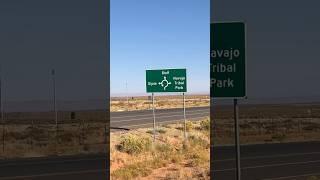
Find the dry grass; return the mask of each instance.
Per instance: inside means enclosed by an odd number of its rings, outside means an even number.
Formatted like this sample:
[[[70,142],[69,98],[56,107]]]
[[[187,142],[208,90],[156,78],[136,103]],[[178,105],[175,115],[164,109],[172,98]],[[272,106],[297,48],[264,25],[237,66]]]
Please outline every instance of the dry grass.
[[[239,115],[240,129],[240,140],[242,144],[271,143],[301,141],[320,141],[320,104],[282,104],[280,105],[272,104],[270,105],[240,105]],[[232,106],[215,106],[214,119],[212,122],[213,130],[213,140],[215,144],[234,144],[234,132],[233,111]]]
[[[311,177],[307,177],[306,180],[320,180],[320,176],[309,176]]]
[[[320,118],[279,118],[277,119],[240,119],[240,136],[242,144],[247,144],[284,142],[307,141],[320,141]],[[213,137],[215,144],[234,144],[234,130],[233,121],[230,119],[216,119]]]
[[[66,155],[83,154],[105,152],[106,144],[105,124],[95,122],[93,123],[81,123],[59,124],[57,132],[54,125],[50,124],[36,124],[32,125],[14,124],[6,125],[4,134],[2,129],[0,131],[1,138],[0,139],[0,158],[10,158],[33,157],[38,157],[54,155]],[[5,139],[3,141],[3,134]]]
[[[115,132],[111,134],[111,175],[112,179],[184,179],[209,179],[209,164],[210,152],[209,129],[205,129],[201,127],[202,121],[209,121],[206,119],[204,120],[191,123],[193,128],[190,128],[188,134],[188,141],[184,141],[183,131],[181,131],[183,124],[170,124],[160,128],[161,130],[156,135],[156,143],[152,143],[150,148],[141,148],[144,147],[149,147],[149,142],[152,138],[153,131],[149,129],[143,129],[133,130],[129,132]],[[134,153],[121,150],[117,147],[123,143],[124,136],[125,137],[135,143],[127,143],[127,145],[131,147],[128,149],[140,149]]]

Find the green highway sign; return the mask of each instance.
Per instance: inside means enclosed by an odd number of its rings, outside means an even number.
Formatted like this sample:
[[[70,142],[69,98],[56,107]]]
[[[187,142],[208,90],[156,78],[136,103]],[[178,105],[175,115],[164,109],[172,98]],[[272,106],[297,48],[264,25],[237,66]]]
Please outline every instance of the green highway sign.
[[[146,89],[148,93],[163,92],[186,92],[187,90],[187,84],[186,69],[161,69],[159,70],[146,70]]]
[[[211,23],[210,28],[210,71],[211,85],[210,91],[211,97],[224,98],[246,98],[246,35],[245,24],[241,22],[231,22],[229,23]]]

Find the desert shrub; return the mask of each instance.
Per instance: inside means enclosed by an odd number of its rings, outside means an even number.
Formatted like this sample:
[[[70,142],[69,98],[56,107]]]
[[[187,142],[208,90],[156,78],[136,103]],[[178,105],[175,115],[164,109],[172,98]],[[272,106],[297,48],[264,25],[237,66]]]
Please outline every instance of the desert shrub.
[[[58,136],[59,142],[64,143],[68,143],[72,142],[75,138],[75,136],[76,138],[75,133],[71,132],[65,131],[66,132],[58,133]]]
[[[124,102],[120,101],[116,104],[119,106],[125,106],[127,104]]]
[[[8,138],[9,139],[11,139],[15,141],[16,140],[23,140],[27,138],[26,133],[23,132],[19,133],[21,132],[7,132],[6,135]]]
[[[164,179],[180,179],[184,177],[185,178],[181,172],[182,171],[173,171],[167,174],[166,175]]]
[[[128,165],[114,171],[111,175],[113,178],[111,179],[119,179],[123,180],[132,179],[139,177],[143,177],[147,176],[152,173],[152,169],[156,169],[158,168],[165,167],[166,166],[168,162],[164,159],[161,157],[157,156],[152,160],[144,161],[133,164]]]
[[[208,117],[207,119],[203,120],[200,122],[200,126],[201,130],[210,130],[210,121]]]
[[[154,131],[152,130],[147,130],[146,133],[151,134],[153,134]]]
[[[166,130],[162,128],[158,129],[156,129],[156,133],[165,134],[166,132]],[[153,128],[152,130],[147,130],[146,133],[151,134],[153,134],[154,130],[153,132]]]
[[[161,128],[162,129],[158,129],[157,132],[161,134],[165,134],[166,132],[166,130]]]
[[[151,140],[148,138],[143,138],[132,135],[127,135],[121,137],[119,145],[117,147],[119,151],[128,153],[129,154],[138,154],[151,148]]]
[[[281,142],[282,141],[286,138],[286,135],[283,133],[277,133],[273,135],[272,138],[273,139],[274,139]]]
[[[157,144],[156,146],[156,150],[162,152],[167,152],[172,150],[172,147],[168,144]]]
[[[204,149],[209,148],[210,146],[210,142],[209,142],[206,140],[196,136],[190,136],[188,140],[191,147],[194,147],[199,146],[203,148]]]
[[[47,137],[47,134],[45,129],[43,128],[34,127],[30,127],[29,129],[28,127],[28,133],[34,140],[39,141],[44,137]]]
[[[158,101],[158,106],[161,107],[165,106],[167,103],[166,101],[160,101],[159,103]]]
[[[184,161],[184,157],[183,150],[179,149],[181,150],[174,151],[173,153],[170,153],[171,157],[170,155],[169,159],[171,163],[178,163],[182,161],[183,159]]]
[[[143,177],[148,175],[153,171],[149,168],[143,167],[143,163],[139,163],[130,165],[127,166],[114,171],[111,175],[114,179],[119,179],[123,180],[136,178],[136,177],[141,176]]]
[[[194,125],[193,124],[191,121],[187,121],[186,124],[186,131],[188,131],[192,130]]]
[[[309,122],[311,123],[304,123],[306,124],[302,129],[305,131],[318,131],[320,129],[320,125],[317,123],[313,123]]]
[[[175,129],[183,131],[184,130],[184,126],[178,126],[180,127],[176,127]]]
[[[320,178],[320,177],[312,176],[310,178],[309,176],[307,180],[319,180]]]
[[[167,157],[158,156],[153,159],[154,160],[147,161],[146,165],[147,164],[146,168],[147,167],[148,167],[152,169],[155,169],[164,167],[168,165]]]
[[[189,162],[189,166],[192,167],[207,166],[209,164],[210,158],[207,151],[200,149],[201,150],[197,149],[199,150],[193,151],[191,152],[187,155],[190,160]]]
[[[200,137],[196,136],[190,136],[187,143],[185,144],[187,144],[184,148],[184,150],[185,158],[189,160],[187,166],[192,167],[207,166],[209,162],[209,158],[210,159],[208,151],[209,151],[210,145],[208,141]]]
[[[169,144],[157,144],[156,143],[155,150],[153,153],[154,157],[156,157],[155,160],[159,159],[157,161],[162,160],[159,162],[156,161],[152,162],[157,164],[154,166],[158,167],[165,166],[167,163],[172,162],[179,162],[183,159],[183,155],[181,151],[176,151],[174,147],[175,146],[173,146]]]
[[[163,124],[162,127],[167,128],[172,128],[172,124]]]

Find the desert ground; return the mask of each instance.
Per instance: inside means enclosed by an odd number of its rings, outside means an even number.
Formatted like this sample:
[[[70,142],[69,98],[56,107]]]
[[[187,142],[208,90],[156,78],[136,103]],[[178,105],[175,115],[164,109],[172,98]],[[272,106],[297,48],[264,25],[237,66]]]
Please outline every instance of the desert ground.
[[[187,121],[187,140],[185,140],[183,131],[184,127],[182,123],[168,124],[158,127],[157,128],[156,139],[153,143],[153,132],[152,128],[144,128],[133,130],[126,132],[111,132],[111,142],[110,146],[111,150],[111,179],[119,180],[130,179],[143,179],[141,180],[154,179],[209,179],[210,145],[210,124],[209,117],[205,119],[199,119],[199,121]]]
[[[5,122],[0,125],[0,159],[34,157],[41,157],[55,155],[92,154],[106,152],[108,136],[107,137],[109,124],[105,119],[106,115],[106,111],[91,111],[87,112],[60,112],[58,126],[56,126],[51,112],[33,113],[6,113]],[[73,113],[73,117],[69,116]]]
[[[305,178],[307,180],[320,180],[320,175],[312,175]]]
[[[309,141],[320,141],[320,104],[285,104],[277,105],[243,105],[239,107],[240,137],[241,144],[271,143],[280,142]],[[213,141],[216,145],[227,144],[234,144],[234,129],[233,112],[232,107],[222,106],[218,106],[213,108],[215,110],[211,118],[213,119],[212,123],[213,131],[212,137]]]
[[[111,98],[111,112],[124,111],[144,110],[151,109],[152,107],[152,101],[151,96],[142,96],[140,97],[128,97],[128,99],[125,97],[115,97]],[[178,96],[172,96],[174,95],[170,96],[155,96],[155,107],[158,109],[178,108],[182,108],[183,106],[183,99],[182,95]],[[192,107],[209,106],[210,100],[210,99],[209,95],[186,95],[186,107]]]
[[[97,153],[106,152],[108,142],[109,138],[108,134],[109,130],[108,114],[104,111],[90,111],[86,112],[59,112],[59,116],[58,129],[56,129],[53,112],[29,113],[6,113],[4,122],[0,124],[0,158],[33,157],[53,155],[65,155],[86,153]],[[269,143],[280,142],[303,141],[320,141],[320,103],[301,104],[283,104],[253,105],[239,104],[240,140],[242,144]],[[215,105],[211,123],[213,130],[212,135],[213,143],[218,144],[234,144],[233,112],[232,106],[224,105]],[[204,103],[204,105],[209,103],[204,95],[201,99],[198,95],[197,97],[188,97],[190,101],[188,106]],[[181,105],[181,99],[177,99],[175,103],[163,99],[163,103],[171,104],[171,108],[177,107]],[[199,103],[192,100],[198,98]],[[164,108],[160,104],[158,108]],[[110,138],[113,139],[113,133]],[[142,98],[148,99],[147,96]],[[182,98],[178,95],[177,98]]]

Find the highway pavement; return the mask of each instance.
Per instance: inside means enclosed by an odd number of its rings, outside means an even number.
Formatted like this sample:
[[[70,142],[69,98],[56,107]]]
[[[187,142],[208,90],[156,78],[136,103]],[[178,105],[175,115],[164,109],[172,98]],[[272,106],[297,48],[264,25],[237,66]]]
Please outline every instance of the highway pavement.
[[[152,127],[153,125],[153,111],[151,110],[144,110],[140,111],[118,112],[112,112],[111,115],[111,126],[110,124],[111,129],[119,128],[132,129],[144,127]],[[183,116],[183,109],[181,108],[177,108],[175,109],[160,109],[155,111],[156,117],[156,122],[157,124],[161,123],[162,124],[175,122],[179,121],[183,121],[184,117]],[[186,116],[187,120],[196,120],[203,117],[209,117],[210,113],[209,107],[195,107],[193,108],[186,108]]]
[[[107,169],[106,166],[106,156],[102,154],[98,155],[84,155],[64,157],[56,157],[36,158],[18,159],[4,160],[0,160],[0,180],[58,180],[68,180],[72,179],[81,180],[103,180],[107,179],[106,176]]]
[[[299,143],[266,144],[260,145],[245,145],[241,147],[241,154],[242,176],[242,180],[288,180],[290,179],[303,180],[315,175],[320,175],[320,142],[303,142]],[[0,160],[0,180],[52,180],[57,179],[62,180],[73,179],[82,180],[91,179],[93,180],[106,179],[106,166],[105,155],[87,155],[67,157],[56,157],[38,158],[7,160]],[[213,166],[214,176],[214,180],[231,180],[235,179],[235,173],[234,146],[220,146],[214,148]]]
[[[314,176],[320,175],[320,142],[300,142],[298,143],[285,143],[253,145],[247,145],[241,146],[241,171],[243,180],[304,180]],[[231,180],[235,179],[235,150],[233,146],[218,146],[214,148],[213,155],[214,153],[212,168],[213,166],[214,180]]]

